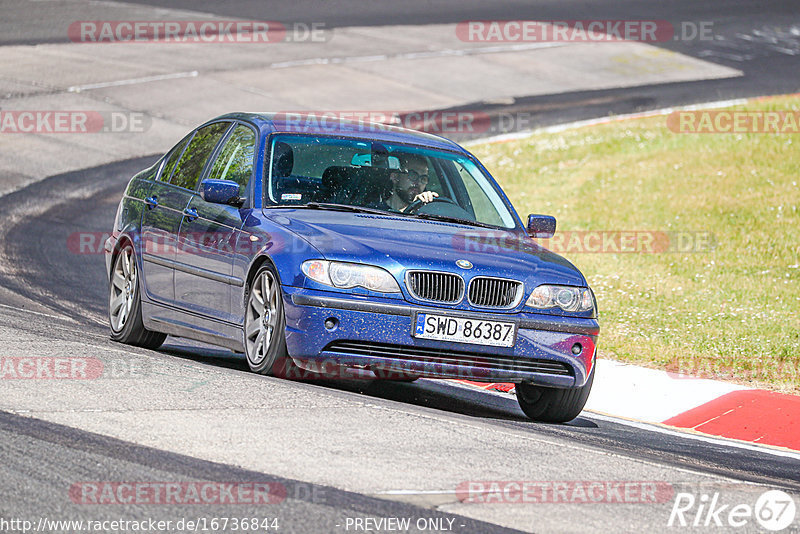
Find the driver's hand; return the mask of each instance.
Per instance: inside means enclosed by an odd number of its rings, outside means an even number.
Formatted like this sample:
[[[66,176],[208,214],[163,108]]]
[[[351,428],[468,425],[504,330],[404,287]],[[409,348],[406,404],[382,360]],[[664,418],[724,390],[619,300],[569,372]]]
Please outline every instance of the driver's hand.
[[[435,198],[439,196],[438,193],[431,191],[424,191],[414,197],[413,201],[420,201],[426,203],[432,202]]]

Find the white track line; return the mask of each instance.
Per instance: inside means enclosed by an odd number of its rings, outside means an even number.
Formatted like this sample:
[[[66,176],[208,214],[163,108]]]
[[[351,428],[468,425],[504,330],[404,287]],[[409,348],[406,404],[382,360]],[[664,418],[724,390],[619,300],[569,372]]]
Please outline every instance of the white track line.
[[[800,452],[796,452],[786,449],[764,444],[756,444],[732,438],[717,437],[688,429],[683,429],[679,427],[672,427],[658,423],[652,423],[620,417],[588,409],[580,413],[583,417],[616,423],[648,431],[660,433],[677,437],[685,438],[728,447],[733,447],[766,454],[800,460]],[[481,391],[496,396],[508,399],[515,398],[506,392],[485,389],[480,387],[454,381],[437,379],[436,382],[459,386],[465,389],[476,392]]]
[[[332,57],[320,57],[272,63],[268,67],[274,69],[278,69],[314,65],[319,65],[374,62],[390,60],[412,60],[445,57],[456,57],[507,52],[514,52],[567,46],[568,43],[530,43],[528,44],[504,45],[458,49],[449,49],[389,54],[358,56]]]
[[[315,65],[320,65],[377,62],[389,60],[412,60],[442,57],[452,57],[532,50],[567,46],[569,43],[528,43],[526,44],[489,46],[461,49],[447,49],[432,51],[422,51],[392,54],[354,56],[320,57],[272,63],[266,67],[273,69],[279,69]],[[195,77],[199,75],[198,71],[176,73],[107,82],[68,87],[67,91],[76,93],[88,90],[119,86],[129,85],[180,78]]]
[[[783,450],[763,445],[758,445],[738,440],[725,438],[718,438],[689,431],[673,430],[664,426],[656,424],[652,424],[620,418],[587,410],[583,415],[591,419],[597,419],[603,421],[612,422],[644,430],[713,444],[722,446],[742,449],[766,454],[800,460],[800,453],[787,450]]]
[[[65,315],[63,316],[55,315],[36,311],[20,307],[10,305],[2,303],[0,303],[0,308],[4,308],[27,313],[48,318],[68,321],[75,322],[73,319]]]
[[[72,86],[67,89],[68,92],[73,92],[77,93],[82,91],[110,87],[129,85],[173,79],[195,77],[199,75],[199,71],[191,71],[168,74],[158,75],[129,79],[76,86]]]
[[[409,489],[405,490],[388,490],[378,491],[373,494],[380,495],[455,495],[458,493],[454,490],[418,490]]]

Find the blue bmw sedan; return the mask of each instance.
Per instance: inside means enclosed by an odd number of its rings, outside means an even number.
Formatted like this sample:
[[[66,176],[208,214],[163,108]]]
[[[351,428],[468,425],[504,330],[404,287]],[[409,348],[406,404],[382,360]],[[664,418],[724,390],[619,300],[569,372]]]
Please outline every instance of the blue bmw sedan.
[[[557,221],[546,215],[529,215],[525,225],[499,186],[477,159],[460,146],[444,138],[380,124],[328,120],[320,116],[237,113],[214,118],[188,134],[152,166],[131,178],[118,208],[111,237],[105,244],[111,337],[120,342],[157,349],[168,334],[207,342],[244,353],[251,371],[290,378],[316,373],[410,381],[420,377],[458,378],[481,382],[514,382],[521,409],[533,420],[558,422],[571,420],[581,412],[592,386],[599,329],[595,299],[583,275],[565,259],[537,245],[535,237],[552,237]]]

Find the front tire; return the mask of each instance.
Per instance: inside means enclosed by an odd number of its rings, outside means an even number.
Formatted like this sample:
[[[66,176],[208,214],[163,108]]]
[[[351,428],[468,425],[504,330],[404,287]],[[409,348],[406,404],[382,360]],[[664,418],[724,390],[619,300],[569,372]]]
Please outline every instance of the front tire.
[[[144,327],[141,310],[140,288],[137,265],[134,251],[131,243],[126,243],[118,252],[114,260],[109,283],[109,321],[111,329],[111,339],[126,344],[152,349],[160,347],[166,338],[166,334],[148,330]]]
[[[565,389],[557,388],[551,388],[522,383],[516,386],[516,394],[520,407],[527,416],[535,421],[561,423],[570,421],[579,415],[586,403],[593,383],[594,371],[594,366],[585,385],[581,387]]]
[[[244,329],[244,339],[245,353],[249,368],[256,373],[272,376],[284,376],[287,368],[293,363],[287,353],[285,334],[285,319],[281,289],[277,274],[270,265],[264,265],[257,272],[246,293],[246,306]]]

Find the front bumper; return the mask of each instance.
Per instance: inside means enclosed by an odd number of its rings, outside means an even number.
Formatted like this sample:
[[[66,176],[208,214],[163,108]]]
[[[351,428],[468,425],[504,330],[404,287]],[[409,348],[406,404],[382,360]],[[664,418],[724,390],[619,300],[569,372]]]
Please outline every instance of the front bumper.
[[[326,363],[353,368],[400,372],[412,375],[443,378],[459,378],[485,382],[530,382],[546,386],[570,388],[584,385],[594,363],[596,342],[599,326],[595,319],[560,317],[532,313],[496,314],[481,312],[455,312],[447,309],[414,305],[400,299],[365,297],[283,286],[288,353],[300,364],[310,364],[319,369]],[[514,346],[506,348],[422,339],[412,336],[412,321],[416,312],[473,317],[478,320],[513,322],[517,324],[517,338]],[[326,328],[325,321],[332,319],[336,322],[335,328]],[[571,352],[576,343],[582,347],[578,355]]]

